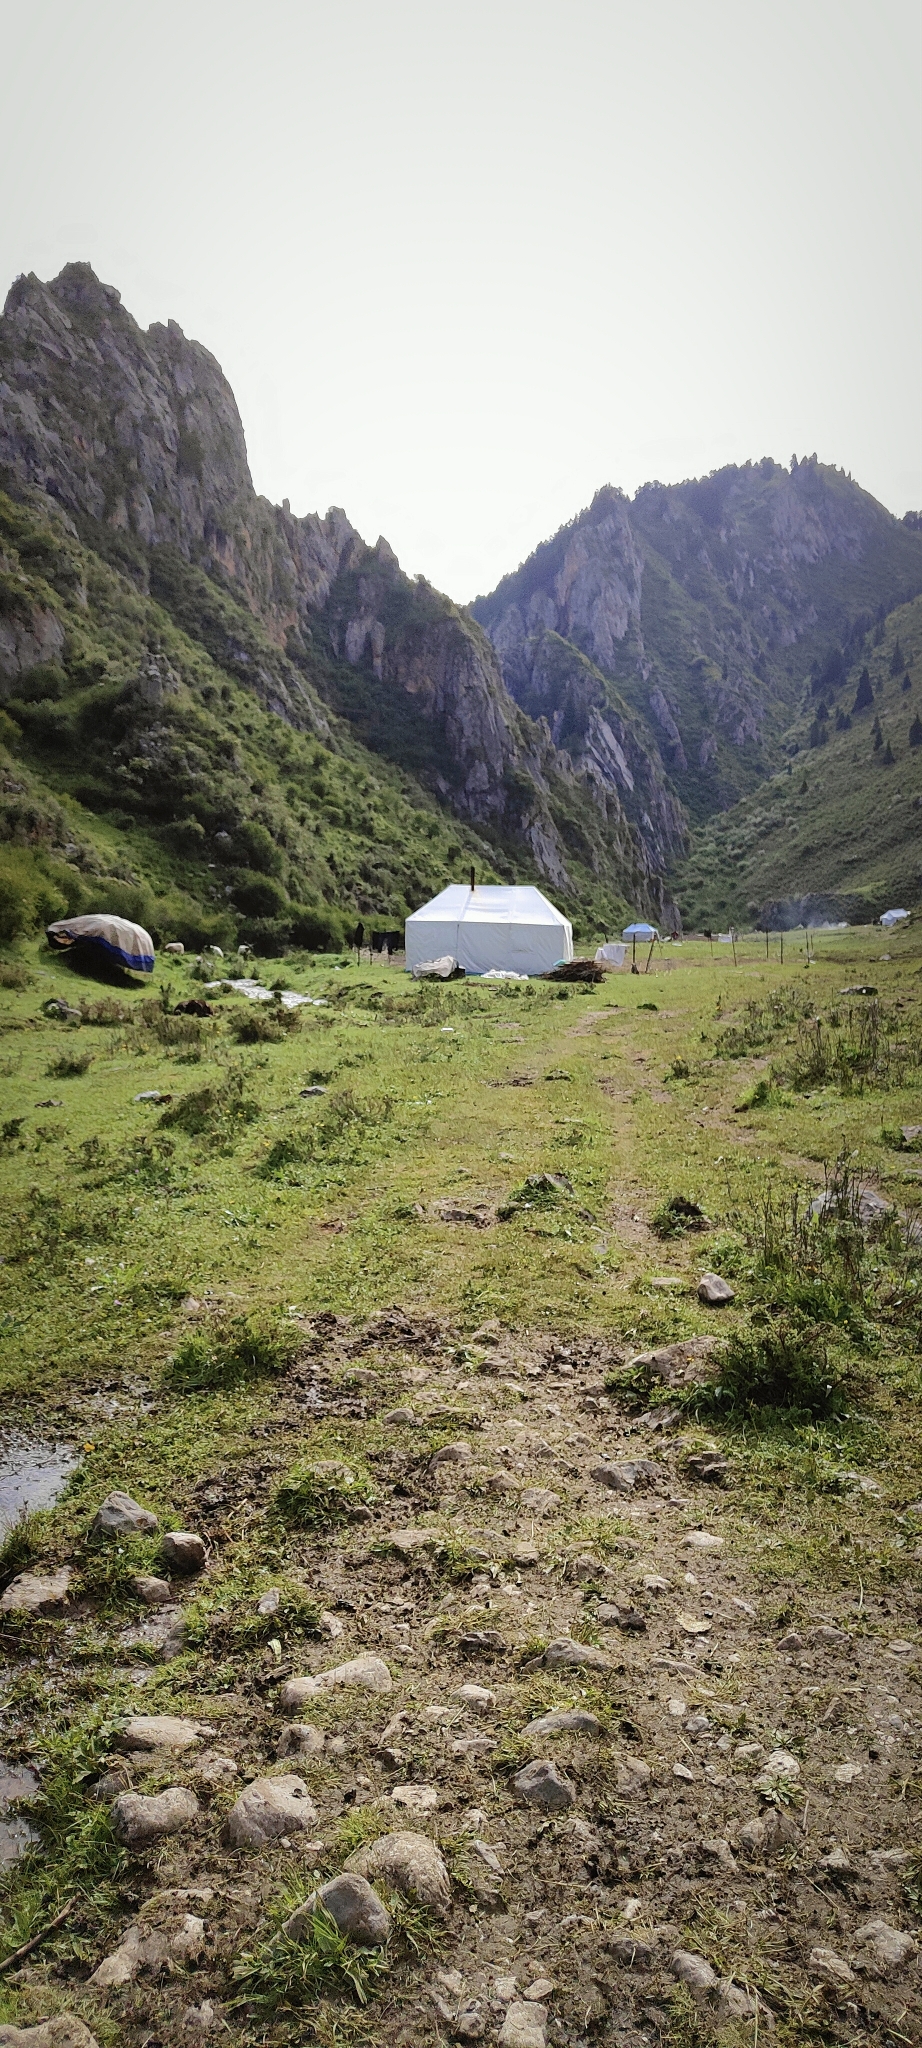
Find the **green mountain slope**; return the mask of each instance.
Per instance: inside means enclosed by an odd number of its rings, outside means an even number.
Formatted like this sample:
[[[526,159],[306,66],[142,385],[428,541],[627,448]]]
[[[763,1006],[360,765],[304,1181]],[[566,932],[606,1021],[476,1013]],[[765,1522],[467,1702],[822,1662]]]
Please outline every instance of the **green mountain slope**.
[[[8,630],[0,634],[0,695],[9,694],[29,771],[121,828],[156,832],[158,860],[167,841],[187,848],[184,886],[199,900],[248,813],[242,783],[229,784],[227,763],[253,738],[229,688],[236,684],[284,731],[262,737],[258,820],[283,850],[274,893],[232,876],[225,886],[228,913],[298,924],[298,911],[316,899],[344,916],[368,910],[392,923],[443,877],[443,867],[425,858],[432,812],[454,814],[432,830],[448,861],[486,860],[499,875],[544,881],[577,918],[604,930],[630,906],[664,909],[664,864],[684,846],[684,819],[666,787],[658,754],[636,737],[652,799],[641,814],[583,775],[508,692],[490,642],[477,622],[423,582],[406,577],[384,539],[369,547],[340,510],[298,518],[254,493],[237,405],[215,359],[171,322],[143,331],[86,264],[71,264],[50,284],[25,276],[12,287],[0,325],[0,483],[39,526],[13,566]],[[51,651],[59,709],[20,717],[24,680]],[[151,638],[170,653],[158,702],[148,704],[137,661]],[[12,630],[16,602],[35,612],[36,630]],[[428,821],[408,831],[395,789]],[[42,560],[51,595],[23,585]],[[95,694],[87,695],[87,662],[96,662]],[[183,642],[163,638],[169,622]]]
[[[922,597],[893,611],[864,645],[828,649],[824,663],[817,662],[800,715],[786,737],[787,765],[733,808],[703,825],[695,836],[690,856],[673,877],[686,924],[698,928],[750,923],[758,916],[774,927],[826,918],[864,921],[891,907],[911,908],[922,902]]]

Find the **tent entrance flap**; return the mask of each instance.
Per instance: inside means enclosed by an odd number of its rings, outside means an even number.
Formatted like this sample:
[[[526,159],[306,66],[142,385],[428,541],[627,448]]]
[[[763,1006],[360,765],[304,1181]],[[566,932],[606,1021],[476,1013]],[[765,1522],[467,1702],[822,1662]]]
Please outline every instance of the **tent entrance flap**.
[[[490,886],[471,888],[452,884],[406,920],[406,964],[408,968],[448,952],[467,973],[478,975],[497,969],[537,976],[573,957],[572,926],[537,888]]]

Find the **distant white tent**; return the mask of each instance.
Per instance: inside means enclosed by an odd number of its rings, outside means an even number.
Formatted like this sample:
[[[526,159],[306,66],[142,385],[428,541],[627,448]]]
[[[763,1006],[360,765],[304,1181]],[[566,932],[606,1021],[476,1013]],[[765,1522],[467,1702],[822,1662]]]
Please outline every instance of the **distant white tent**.
[[[497,969],[537,976],[573,958],[572,925],[538,889],[528,886],[469,886],[457,884],[448,886],[406,920],[406,968],[411,971],[423,962],[450,954],[467,973],[482,974]]]
[[[890,928],[908,919],[910,914],[904,909],[898,908],[889,910],[882,915],[879,921],[882,927]]]

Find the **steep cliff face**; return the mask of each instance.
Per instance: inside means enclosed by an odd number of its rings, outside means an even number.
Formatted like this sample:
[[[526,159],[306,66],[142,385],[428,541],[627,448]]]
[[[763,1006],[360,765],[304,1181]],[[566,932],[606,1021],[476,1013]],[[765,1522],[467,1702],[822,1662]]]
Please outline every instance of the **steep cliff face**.
[[[707,815],[755,784],[773,764],[781,735],[799,701],[810,661],[864,617],[868,620],[922,589],[922,537],[910,531],[843,475],[810,459],[785,470],[771,461],[721,471],[706,479],[673,487],[647,485],[630,502],[620,493],[606,487],[589,508],[472,609],[491,636],[512,694],[531,711],[539,701],[557,738],[573,723],[574,667],[548,651],[548,637],[557,635],[616,688],[639,720],[644,740],[654,739],[671,779],[694,814]],[[618,758],[599,748],[599,701],[569,748],[575,761],[617,787],[622,772]]]
[[[522,849],[537,872],[563,894],[575,889],[577,867],[617,898],[662,913],[664,864],[682,824],[658,785],[659,767],[648,757],[641,774],[653,793],[648,804],[630,803],[632,773],[618,782],[556,744],[549,725],[511,694],[491,642],[477,623],[425,584],[406,579],[385,540],[369,549],[341,510],[299,518],[255,495],[235,399],[215,359],[171,322],[143,331],[87,265],[73,263],[48,285],[31,276],[13,285],[0,326],[0,473],[11,489],[52,499],[68,515],[84,543],[148,593],[270,712],[329,741],[331,709],[376,751],[405,767],[464,819],[484,830],[508,855]],[[21,620],[8,665],[39,646],[41,622]],[[594,571],[588,560],[574,575],[574,603],[590,604]],[[595,741],[600,760],[620,740],[598,726]],[[637,767],[642,749],[639,734],[631,740]]]

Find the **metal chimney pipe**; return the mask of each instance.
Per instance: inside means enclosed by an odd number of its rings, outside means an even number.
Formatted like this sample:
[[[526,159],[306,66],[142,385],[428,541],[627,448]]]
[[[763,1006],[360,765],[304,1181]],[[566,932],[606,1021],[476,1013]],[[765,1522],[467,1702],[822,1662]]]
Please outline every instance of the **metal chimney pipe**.
[[[470,871],[470,887],[472,894],[475,890],[475,870],[474,866],[471,866]]]

